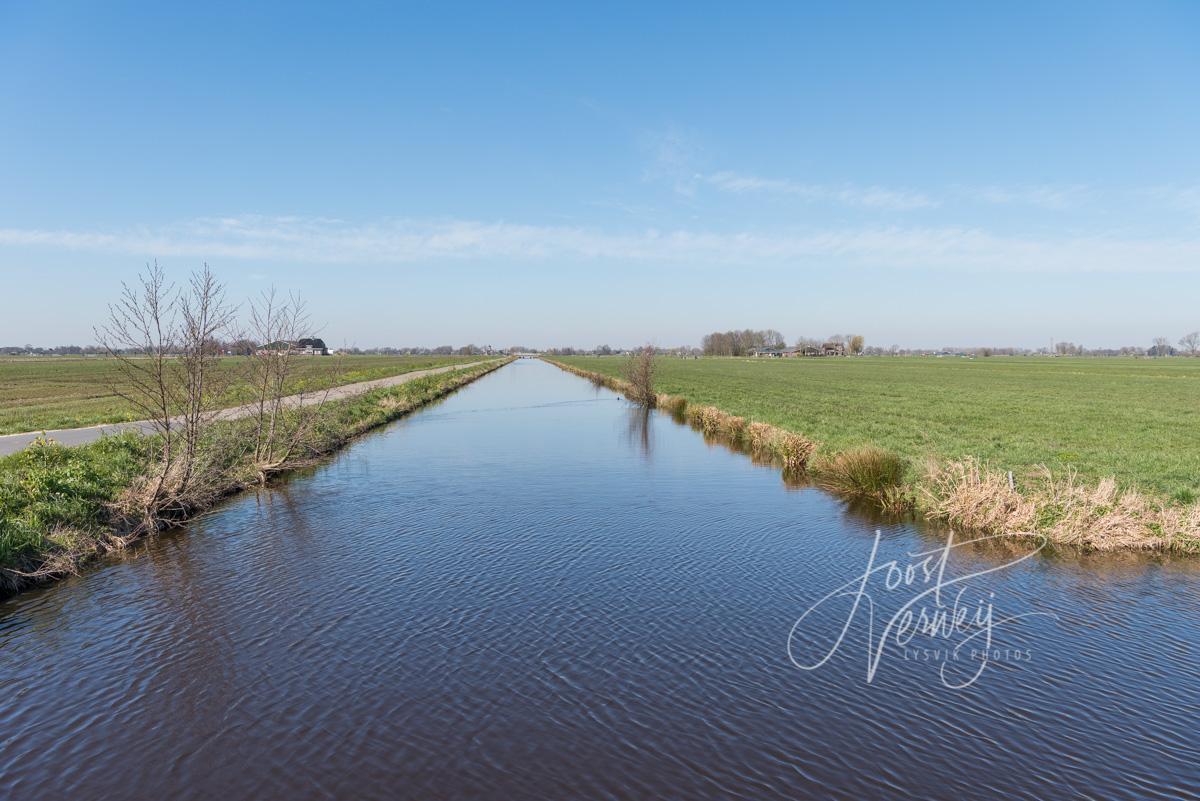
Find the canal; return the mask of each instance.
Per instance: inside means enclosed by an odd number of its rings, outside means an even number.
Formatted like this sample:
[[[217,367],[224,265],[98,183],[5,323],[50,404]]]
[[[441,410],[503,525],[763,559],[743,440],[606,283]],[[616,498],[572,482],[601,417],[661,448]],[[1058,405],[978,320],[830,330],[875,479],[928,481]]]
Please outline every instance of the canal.
[[[662,413],[640,414],[612,392],[538,361],[519,361],[356,443],[327,463],[266,490],[239,496],[182,530],[65,581],[0,603],[0,798],[42,798],[719,799],[1191,798],[1200,794],[1200,568],[1187,558],[1031,554],[1030,545],[947,545],[947,533],[906,522],[872,520],[817,489],[786,486],[778,471],[714,444]],[[961,624],[910,637],[903,612],[963,610]]]

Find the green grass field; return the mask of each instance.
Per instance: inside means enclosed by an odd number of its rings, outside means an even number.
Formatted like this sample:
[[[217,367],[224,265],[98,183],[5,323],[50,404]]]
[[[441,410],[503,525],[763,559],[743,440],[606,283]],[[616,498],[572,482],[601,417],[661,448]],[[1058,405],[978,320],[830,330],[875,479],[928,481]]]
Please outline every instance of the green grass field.
[[[730,358],[658,359],[657,391],[684,396],[691,402],[712,405],[731,413],[781,426],[817,440],[826,453],[871,443],[916,460],[927,454],[948,459],[971,455],[1021,475],[1039,463],[1058,471],[1070,466],[1088,480],[1113,475],[1125,486],[1135,486],[1185,500],[1200,494],[1200,359],[1020,358],[853,357],[847,358],[764,360]],[[620,376],[626,363],[622,357],[573,357],[560,360],[587,370]]]
[[[122,378],[113,359],[104,358],[45,357],[11,357],[0,359],[0,434],[75,427],[135,420],[140,415],[113,391],[113,385]],[[335,385],[382,378],[421,369],[480,360],[480,357],[434,356],[347,356],[343,357],[297,357],[294,379],[289,385],[289,392],[317,390]],[[246,358],[231,357],[221,360],[222,369],[234,374],[244,369]],[[249,400],[243,391],[233,390],[228,399],[228,406]]]

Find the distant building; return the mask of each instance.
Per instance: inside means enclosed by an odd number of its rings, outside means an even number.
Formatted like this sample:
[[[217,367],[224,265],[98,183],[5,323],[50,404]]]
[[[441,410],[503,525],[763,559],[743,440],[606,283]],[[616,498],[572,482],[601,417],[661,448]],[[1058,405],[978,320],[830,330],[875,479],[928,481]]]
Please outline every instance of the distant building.
[[[831,356],[842,356],[846,355],[846,348],[843,343],[833,342],[827,342],[821,345],[811,344],[807,344],[800,346],[793,350],[789,351],[785,351],[783,355],[788,356],[816,357]]]
[[[318,338],[304,338],[297,341],[278,341],[266,344],[257,350],[258,355],[280,354],[303,355],[316,355],[325,356],[329,355],[329,351],[322,339]]]
[[[329,355],[329,352],[323,340],[319,338],[307,338],[299,340],[296,344],[296,352],[305,355]]]
[[[846,348],[844,343],[838,342],[825,342],[821,348],[821,355],[826,356],[842,356],[846,355]]]

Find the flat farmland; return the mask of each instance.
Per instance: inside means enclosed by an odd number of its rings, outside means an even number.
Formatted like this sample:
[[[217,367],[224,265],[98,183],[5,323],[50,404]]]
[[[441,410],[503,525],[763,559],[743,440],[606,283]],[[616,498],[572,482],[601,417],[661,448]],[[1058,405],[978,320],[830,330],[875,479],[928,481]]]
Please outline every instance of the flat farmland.
[[[1188,501],[1200,493],[1200,359],[1177,357],[1163,359],[1004,357],[968,359],[957,357],[875,357],[776,359],[715,358],[687,359],[657,358],[657,390],[792,430],[819,441],[822,452],[832,452],[863,445],[877,445],[917,461],[926,455],[949,460],[969,455],[1021,476],[1041,463],[1058,472],[1070,467],[1089,480],[1113,475],[1124,486],[1134,486]],[[619,377],[626,365],[623,357],[569,357],[560,361],[589,370]]]
[[[122,375],[115,360],[103,357],[0,357],[0,434],[78,427],[135,420],[141,417],[116,391],[122,384]],[[289,393],[320,390],[333,386],[388,377],[418,370],[480,360],[485,357],[455,356],[338,356],[334,357],[295,357],[295,368],[287,389]],[[231,357],[220,360],[220,368],[233,381],[226,405],[232,405],[249,400],[245,384],[237,381],[247,368],[248,357]]]

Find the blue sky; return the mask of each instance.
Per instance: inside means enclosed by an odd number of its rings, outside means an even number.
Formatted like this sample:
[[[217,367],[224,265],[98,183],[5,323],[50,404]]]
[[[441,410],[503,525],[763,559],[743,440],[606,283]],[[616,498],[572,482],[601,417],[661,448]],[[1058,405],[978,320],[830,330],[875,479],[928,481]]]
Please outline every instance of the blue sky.
[[[303,292],[331,344],[682,344],[729,327],[776,327],[790,338],[856,331],[879,345],[1011,344],[1037,347],[1059,338],[1102,347],[1180,337],[1200,324],[1200,3],[1127,3],[731,4],[384,4],[127,4],[2,2],[0,26],[0,344],[89,343],[107,301],[152,258],[179,277],[206,260],[240,297],[273,285]]]

